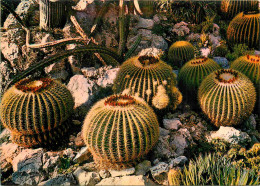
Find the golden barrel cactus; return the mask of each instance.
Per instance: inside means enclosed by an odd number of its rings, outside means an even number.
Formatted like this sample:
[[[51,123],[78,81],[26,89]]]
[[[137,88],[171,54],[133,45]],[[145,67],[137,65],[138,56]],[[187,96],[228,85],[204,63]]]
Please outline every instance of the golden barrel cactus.
[[[207,75],[208,75],[214,71],[221,68],[215,61],[209,58],[202,57],[198,57],[191,60],[184,65],[181,69],[178,76],[178,84],[182,93],[186,96],[187,99],[191,98],[191,99],[195,98],[196,99],[197,92],[199,87],[201,83]]]
[[[186,41],[178,41],[174,43],[173,43],[169,49],[168,53],[168,57],[169,61],[172,65],[181,66],[185,63],[193,58],[194,58],[195,51],[193,45],[190,43]]]
[[[241,12],[231,21],[228,27],[227,32],[227,38],[229,42],[229,43],[233,44],[244,43],[250,47],[254,47],[259,48],[260,23],[259,25],[259,23],[260,13],[256,12]]]
[[[182,96],[176,87],[176,75],[172,72],[172,68],[164,62],[159,59],[159,57],[145,53],[144,55],[141,54],[126,61],[121,66],[114,83],[113,89],[115,93],[121,93],[121,92],[143,98],[146,101],[151,105],[158,109],[163,109],[169,106],[174,109],[180,104],[181,97],[176,99],[176,96]]]
[[[48,78],[35,79],[29,78],[31,79],[23,79],[10,88],[4,93],[0,107],[0,115],[3,125],[11,131],[12,138],[13,142],[25,147],[43,146],[57,142],[67,131],[69,126],[63,122],[72,114],[74,103],[72,96],[68,89],[58,81]]]
[[[92,107],[85,119],[82,130],[83,138],[94,158],[94,161],[102,168],[108,169],[110,168],[117,169],[126,168],[134,165],[138,161],[142,159],[153,147],[157,143],[159,136],[159,126],[156,115],[146,102],[140,98],[127,95],[114,95],[101,100]]]
[[[255,103],[256,99],[256,93],[255,88],[253,84],[249,78],[243,74],[235,70],[231,69],[220,69],[210,74],[201,84],[199,88],[198,97],[200,105],[203,111],[209,118],[217,127],[222,126],[233,126],[239,124],[251,114],[254,108]]]

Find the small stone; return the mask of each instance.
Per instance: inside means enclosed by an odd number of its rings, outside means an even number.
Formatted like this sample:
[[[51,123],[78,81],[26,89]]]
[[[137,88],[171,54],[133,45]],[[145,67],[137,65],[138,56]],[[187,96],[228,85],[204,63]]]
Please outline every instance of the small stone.
[[[74,151],[70,148],[67,149],[63,151],[63,155],[69,157],[71,159],[73,159],[75,156]]]
[[[135,170],[135,169],[133,166],[132,168],[121,170],[117,171],[119,170],[109,170],[109,171],[111,175],[111,177],[128,176],[126,175],[129,175],[134,174]]]
[[[12,179],[13,183],[20,185],[36,185],[40,183],[44,178],[41,174],[34,172],[29,173],[25,172],[20,172],[18,171],[12,174]]]
[[[82,133],[80,132],[79,132],[76,137],[74,141],[76,146],[79,147],[81,147],[85,145],[84,141],[82,137]]]
[[[188,159],[184,156],[180,156],[176,158],[171,160],[170,163],[170,169],[177,166],[183,166],[186,161],[188,161]]]
[[[98,173],[94,172],[87,172],[83,170],[79,167],[74,171],[74,173],[73,174],[78,182],[79,185],[86,185],[90,186],[95,185],[100,181],[100,177]]]
[[[110,171],[104,170],[100,170],[99,173],[100,177],[103,179],[107,178],[111,176],[109,172]]]
[[[117,73],[119,70],[119,68],[113,68],[115,69],[111,69],[107,70],[103,76],[97,80],[97,84],[102,87],[104,88],[108,86],[113,84],[114,83],[114,79],[116,78]]]
[[[219,64],[221,66],[226,69],[230,67],[229,65],[229,61],[224,57],[213,57],[213,60]]]
[[[46,172],[49,172],[56,167],[57,163],[59,159],[59,156],[54,156],[56,157],[49,157],[49,159],[46,159],[48,160],[44,163],[43,168]]]
[[[146,185],[147,186],[152,184],[152,182],[145,177],[143,176],[134,176],[134,175],[132,176],[115,177],[113,177],[104,179],[99,183],[96,185],[140,185],[138,186],[142,185]]]
[[[2,131],[0,135],[0,141],[3,142],[1,141],[7,138],[10,139],[8,138],[12,135],[11,134],[10,130],[6,129],[2,130]]]
[[[46,181],[39,183],[39,185],[44,186],[62,185],[64,186],[67,185],[75,185],[76,183],[76,181],[75,181],[73,176],[72,173],[68,173],[70,174],[59,175]]]
[[[160,184],[162,184],[167,185],[168,183],[168,174],[169,168],[168,164],[164,163],[165,162],[161,162],[156,165],[150,168],[151,173],[153,178]]]
[[[151,162],[147,160],[144,160],[144,161],[138,164],[135,168],[136,172],[135,170],[135,175],[144,175],[150,170],[151,166]]]
[[[141,29],[139,28],[144,29],[152,29],[154,25],[154,21],[152,19],[148,19],[140,18],[138,23],[136,27],[137,29]]]
[[[170,135],[165,135],[167,136],[161,136],[160,135],[159,140],[156,146],[155,147],[154,153],[153,153],[156,159],[157,158],[164,158],[162,159],[166,158],[167,159],[175,156],[176,154],[175,155],[175,150],[173,146],[169,144],[171,143],[169,142],[170,138]]]
[[[178,119],[174,118],[176,119],[164,119],[163,122],[164,127],[169,130],[178,130],[182,125],[181,121],[177,118]]]
[[[76,156],[73,160],[74,162],[81,163],[90,159],[91,155],[91,154],[88,147],[82,147],[80,151],[78,152]]]
[[[96,68],[92,67],[88,67],[90,68],[82,68],[81,70],[85,77],[88,78],[96,78],[97,74],[97,72]]]
[[[255,119],[254,115],[251,115],[245,123],[245,127],[246,126],[250,129],[251,129],[255,130],[257,125],[257,123]]]
[[[165,136],[169,135],[170,131],[163,128],[159,127],[160,136]]]

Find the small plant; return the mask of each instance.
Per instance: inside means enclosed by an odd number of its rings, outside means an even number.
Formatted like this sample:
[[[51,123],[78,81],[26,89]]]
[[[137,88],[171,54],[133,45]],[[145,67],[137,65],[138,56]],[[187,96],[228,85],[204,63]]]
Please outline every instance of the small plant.
[[[63,135],[68,132],[69,125],[65,122],[71,114],[73,109],[74,103],[72,96],[68,89],[58,81],[47,78],[34,79],[30,78],[21,80],[5,92],[2,99],[0,107],[0,117],[3,125],[11,131],[12,139],[13,142],[25,147],[46,146],[49,144],[55,144],[57,140],[61,140]]]
[[[214,56],[216,56],[225,57],[229,51],[228,48],[225,44],[221,44],[220,46],[216,47],[216,49],[214,51]]]
[[[180,67],[188,61],[194,58],[194,48],[192,44],[186,41],[176,41],[178,42],[173,43],[169,49],[168,54],[168,56],[170,64],[179,66]]]
[[[237,15],[230,23],[227,30],[227,38],[230,44],[233,44],[244,43],[250,47],[251,48],[256,47],[254,48],[259,48],[259,38],[260,26],[259,22],[260,14],[257,10],[253,12],[242,12]]]
[[[237,71],[230,69],[221,69],[212,73],[205,78],[202,82],[199,88],[198,97],[201,108],[203,111],[217,127],[222,126],[231,126],[240,124],[244,120],[249,117],[253,110],[255,105],[256,97],[256,93],[255,88],[253,84],[248,77],[241,73]]]
[[[157,143],[159,136],[159,126],[156,115],[146,102],[139,98],[126,95],[113,95],[101,100],[95,104],[86,116],[82,130],[83,138],[93,156],[95,162],[100,168],[109,169],[109,168],[118,169],[130,167],[143,158],[152,148]]]
[[[248,54],[251,55],[249,54],[253,55],[254,54],[254,50],[250,50],[248,46],[245,44],[238,44],[233,47],[233,51],[232,53],[228,53],[226,56],[229,61],[231,62],[240,57],[241,56],[243,56]]]

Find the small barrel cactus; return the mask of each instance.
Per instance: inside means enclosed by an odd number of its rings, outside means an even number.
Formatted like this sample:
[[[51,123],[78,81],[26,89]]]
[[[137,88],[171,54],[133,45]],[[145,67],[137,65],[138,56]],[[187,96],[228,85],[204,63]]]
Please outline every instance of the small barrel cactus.
[[[221,11],[224,15],[224,17],[228,19],[232,19],[234,17],[239,13],[243,11],[250,11],[257,10],[258,8],[258,1],[256,0],[222,0],[221,5]]]
[[[250,47],[254,47],[259,48],[259,42],[260,24],[259,23],[260,13],[256,12],[241,12],[231,21],[228,27],[227,32],[227,38],[229,42],[229,43],[233,44],[244,43]]]
[[[0,108],[0,115],[3,125],[11,131],[13,142],[26,147],[44,146],[49,144],[53,144],[59,140],[62,135],[65,134],[69,126],[63,122],[69,117],[73,110],[74,102],[71,94],[66,87],[57,81],[49,78],[34,79],[23,79],[10,88],[3,96]]]
[[[170,186],[173,185],[180,185],[181,181],[181,170],[179,169],[170,169],[169,173],[168,174],[168,181]]]
[[[247,118],[253,111],[256,99],[256,93],[255,88],[253,84],[249,78],[243,74],[235,70],[231,69],[222,69],[215,71],[205,78],[201,84],[199,88],[198,97],[200,105],[203,111],[217,127],[222,126],[231,126],[240,124],[243,120]]]
[[[178,84],[182,93],[188,98],[194,99],[193,98],[197,99],[196,98],[197,92],[200,85],[204,78],[211,73],[216,70],[221,68],[215,61],[209,58],[202,57],[198,57],[191,60],[184,65],[181,69],[178,76]]]
[[[164,62],[160,60],[158,56],[149,53],[150,49],[148,49],[141,52],[138,56],[131,58],[123,63],[120,69],[114,82],[113,89],[115,93],[124,93],[137,96],[142,98],[146,101],[151,105],[158,109],[163,109],[169,106],[172,108],[176,108],[180,103],[181,98],[176,99],[176,95],[181,96],[180,92],[178,90],[175,86],[176,84],[176,75],[172,72],[172,68]],[[176,89],[172,89],[175,87]]]
[[[181,66],[185,63],[193,58],[194,58],[195,50],[192,44],[186,41],[178,41],[174,43],[173,43],[169,49],[168,54],[169,61],[172,65]]]
[[[68,3],[68,1],[60,0],[41,0],[39,1],[40,7],[40,28],[46,29],[49,28],[58,28],[64,26],[66,22],[66,18],[67,14],[66,9],[66,3]]]
[[[131,167],[145,156],[153,147],[157,143],[159,136],[159,125],[156,116],[154,112],[145,101],[138,97],[134,97],[127,95],[114,95],[101,100],[92,107],[85,119],[82,130],[83,138],[94,158],[94,160],[101,168],[110,169],[108,168],[118,169]]]

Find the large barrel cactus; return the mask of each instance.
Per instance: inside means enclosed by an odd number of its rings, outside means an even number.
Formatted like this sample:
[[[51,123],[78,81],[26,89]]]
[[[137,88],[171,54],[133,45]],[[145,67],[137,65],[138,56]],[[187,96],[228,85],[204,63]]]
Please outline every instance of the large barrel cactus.
[[[55,144],[67,131],[69,126],[65,122],[72,112],[74,104],[72,96],[68,89],[63,85],[57,81],[49,78],[42,78],[40,79],[23,79],[10,88],[3,96],[0,108],[0,115],[3,125],[11,131],[13,142],[26,147],[44,146],[50,144]]]
[[[256,99],[256,93],[255,88],[253,84],[249,78],[243,74],[235,70],[229,69],[221,69],[212,73],[204,79],[199,88],[198,97],[200,105],[203,111],[210,119],[216,126],[231,126],[239,124],[251,114],[254,108],[255,103]]]
[[[233,44],[244,43],[250,47],[254,47],[259,48],[260,23],[259,25],[259,23],[260,13],[256,12],[241,12],[231,21],[228,27],[227,32],[227,38],[229,42],[229,43]]]
[[[198,89],[201,83],[207,75],[208,75],[214,71],[221,68],[215,61],[209,58],[202,57],[198,57],[191,60],[184,65],[181,69],[178,76],[178,85],[180,88],[181,92],[185,95],[187,99],[196,100],[197,97],[196,97]]]
[[[144,52],[144,56],[142,53],[135,57],[131,58],[123,63],[120,69],[114,82],[113,89],[115,93],[119,93],[123,92],[132,95],[138,96],[142,98],[146,101],[151,105],[158,109],[162,109],[170,106],[174,109],[179,105],[182,100],[181,94],[175,86],[176,84],[176,75],[172,72],[172,68],[164,62],[159,59],[159,57],[152,55],[147,54],[149,53]]]
[[[178,41],[174,43],[173,43],[169,49],[168,54],[169,61],[172,65],[181,66],[185,63],[193,58],[194,58],[194,54],[195,52],[194,48],[192,44],[186,41]]]
[[[131,167],[145,156],[153,147],[157,143],[159,136],[159,126],[156,115],[146,102],[140,98],[127,95],[114,95],[101,100],[95,104],[89,112],[85,119],[82,131],[84,141],[89,148],[94,158],[94,160],[101,168],[110,169],[108,168],[118,169]]]
[[[40,7],[40,28],[46,29],[49,28],[58,28],[64,26],[66,22],[66,18],[67,14],[66,9],[66,3],[68,3],[68,1],[60,0],[41,0],[39,1]]]
[[[257,10],[258,8],[258,1],[256,0],[222,0],[221,3],[221,11],[224,15],[224,17],[228,19],[232,19],[234,17],[239,13],[243,11],[250,11]]]

